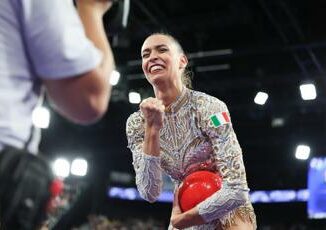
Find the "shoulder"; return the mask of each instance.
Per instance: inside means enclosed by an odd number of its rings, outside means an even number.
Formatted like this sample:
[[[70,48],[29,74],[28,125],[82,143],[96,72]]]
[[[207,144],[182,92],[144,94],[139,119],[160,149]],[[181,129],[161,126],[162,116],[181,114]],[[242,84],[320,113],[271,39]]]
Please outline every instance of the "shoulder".
[[[191,94],[192,94],[193,102],[199,110],[210,110],[215,112],[227,110],[227,106],[226,106],[225,102],[215,97],[200,91],[190,90]]]
[[[142,114],[140,110],[139,110],[135,112],[130,115],[127,120],[127,124],[130,123],[136,122],[140,120],[143,120],[143,118]]]
[[[126,129],[127,135],[135,135],[133,134],[140,132],[142,129],[143,131],[144,123],[144,119],[142,114],[139,109],[138,111],[131,114],[128,118],[126,124]]]
[[[197,109],[196,110],[198,117],[198,124],[207,135],[211,137],[216,137],[216,133],[225,133],[229,132],[231,126],[232,127],[230,115],[227,107],[225,103],[221,100],[215,97],[202,92],[193,91],[193,99]]]

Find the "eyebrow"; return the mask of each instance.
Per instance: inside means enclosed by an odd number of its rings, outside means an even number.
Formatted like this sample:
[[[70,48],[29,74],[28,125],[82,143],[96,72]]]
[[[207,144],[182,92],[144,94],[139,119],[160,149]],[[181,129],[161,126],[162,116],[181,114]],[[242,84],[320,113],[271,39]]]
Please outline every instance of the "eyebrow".
[[[154,46],[154,49],[158,49],[162,47],[166,47],[168,46],[164,44],[161,44]],[[146,52],[148,52],[152,49],[151,48],[147,48],[143,50],[142,53],[142,54]]]

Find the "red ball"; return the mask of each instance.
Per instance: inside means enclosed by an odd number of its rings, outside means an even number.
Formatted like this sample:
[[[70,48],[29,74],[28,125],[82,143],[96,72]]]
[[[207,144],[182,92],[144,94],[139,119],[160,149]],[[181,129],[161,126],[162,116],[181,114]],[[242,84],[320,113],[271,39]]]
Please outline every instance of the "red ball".
[[[187,211],[194,207],[199,203],[203,201],[219,190],[220,190],[222,183],[222,179],[218,173],[214,173],[209,171],[197,171],[192,173],[185,178],[179,190],[178,198],[180,207],[183,212]]]
[[[61,194],[64,188],[64,184],[62,180],[58,179],[54,179],[51,184],[50,187],[50,192],[52,197],[55,197]]]

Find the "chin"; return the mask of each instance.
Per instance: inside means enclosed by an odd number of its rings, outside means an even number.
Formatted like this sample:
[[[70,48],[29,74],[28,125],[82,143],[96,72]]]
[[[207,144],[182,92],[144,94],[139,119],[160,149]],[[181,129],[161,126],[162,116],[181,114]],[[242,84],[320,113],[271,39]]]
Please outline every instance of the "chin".
[[[163,74],[165,73],[155,73],[157,74],[153,74],[149,75],[149,79],[156,79],[165,78],[167,77]]]
[[[153,85],[157,85],[161,84],[165,82],[167,78],[163,75],[159,74],[155,75],[153,75],[149,77],[149,79],[152,84]]]

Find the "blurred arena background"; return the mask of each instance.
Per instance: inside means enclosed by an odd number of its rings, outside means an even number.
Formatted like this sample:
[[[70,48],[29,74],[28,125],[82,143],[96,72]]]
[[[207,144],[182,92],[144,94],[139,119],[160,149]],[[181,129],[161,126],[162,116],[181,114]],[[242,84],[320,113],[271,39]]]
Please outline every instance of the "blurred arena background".
[[[249,185],[251,189],[258,222],[258,229],[265,230],[326,229],[326,114],[326,2],[321,0],[226,0],[176,1],[130,0],[128,19],[124,29],[110,28],[112,16],[107,14],[106,20],[108,35],[112,43],[117,65],[116,82],[111,82],[114,86],[108,113],[100,122],[89,127],[83,127],[67,122],[52,110],[35,112],[35,125],[43,127],[41,149],[56,168],[68,185],[62,201],[62,208],[50,222],[59,229],[166,229],[171,209],[170,196],[171,183],[166,177],[166,193],[161,202],[149,204],[139,198],[135,190],[134,173],[125,135],[125,124],[129,115],[137,110],[140,100],[154,94],[141,71],[140,47],[146,35],[158,31],[168,31],[180,41],[188,55],[193,76],[193,88],[215,96],[227,103],[239,141],[242,147]],[[49,109],[46,99],[42,108]],[[64,216],[58,223],[57,216]]]

